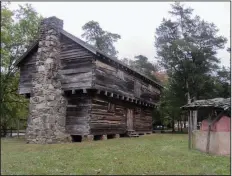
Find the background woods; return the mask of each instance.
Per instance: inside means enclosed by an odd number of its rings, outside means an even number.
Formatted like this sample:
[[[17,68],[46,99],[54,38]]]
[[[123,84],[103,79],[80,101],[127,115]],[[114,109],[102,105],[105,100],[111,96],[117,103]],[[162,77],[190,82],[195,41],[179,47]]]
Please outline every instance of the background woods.
[[[169,19],[164,18],[160,25],[156,30],[155,39],[155,45],[157,52],[157,59],[161,66],[167,71],[168,78],[168,84],[165,89],[162,98],[159,109],[162,118],[169,117],[174,127],[174,121],[183,121],[179,107],[196,99],[205,99],[219,97],[223,97],[225,98],[230,97],[230,71],[224,67],[220,68],[220,60],[216,55],[218,50],[223,49],[227,40],[225,37],[218,35],[218,28],[212,23],[210,23],[197,16],[192,15],[194,10],[179,3],[175,3],[171,5],[171,11],[168,11],[172,17]]]
[[[19,120],[24,118],[24,123],[27,118],[28,102],[25,98],[19,95],[18,92],[19,73],[17,69],[14,65],[15,61],[25,52],[30,45],[33,40],[37,37],[38,25],[42,17],[33,9],[31,5],[20,6],[16,11],[9,10],[9,3],[2,3],[1,15],[1,67],[1,104],[0,110],[1,112],[1,129],[4,135],[6,135],[6,129],[12,128],[16,128]],[[26,125],[25,122],[22,126]]]

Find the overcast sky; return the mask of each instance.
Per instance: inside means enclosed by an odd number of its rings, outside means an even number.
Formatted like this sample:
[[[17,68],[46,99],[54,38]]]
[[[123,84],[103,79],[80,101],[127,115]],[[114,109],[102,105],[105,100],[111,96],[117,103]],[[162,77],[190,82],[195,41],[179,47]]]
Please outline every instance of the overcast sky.
[[[168,18],[169,16],[168,11],[171,10],[170,2],[64,2],[29,2],[43,17],[56,16],[64,21],[64,29],[76,36],[81,38],[82,30],[82,26],[87,22],[91,20],[98,21],[101,27],[105,30],[115,33],[120,34],[121,38],[115,45],[119,53],[119,60],[125,57],[128,58],[133,59],[135,55],[141,54],[147,56],[150,61],[154,61],[155,53],[154,40],[155,30],[160,24],[163,17]],[[184,4],[193,8],[195,14],[199,15],[200,17],[209,22],[213,22],[219,29],[219,34],[225,36],[228,40],[225,50],[218,51],[218,55],[221,59],[221,64],[229,67],[230,61],[230,55],[226,50],[230,45],[230,2],[185,2]],[[21,3],[17,2],[11,2],[11,8],[13,9],[17,8],[18,4],[25,4],[25,2]]]

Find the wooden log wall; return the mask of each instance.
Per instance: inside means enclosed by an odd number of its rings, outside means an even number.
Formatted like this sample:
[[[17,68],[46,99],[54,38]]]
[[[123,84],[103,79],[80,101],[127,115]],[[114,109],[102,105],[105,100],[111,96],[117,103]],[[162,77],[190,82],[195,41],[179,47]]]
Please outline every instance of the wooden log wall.
[[[91,107],[91,97],[87,94],[72,94],[74,95],[67,96],[68,102],[66,114],[66,132],[72,135],[85,135],[89,134],[90,127],[89,126],[90,115]]]
[[[92,53],[87,50],[70,39],[66,37],[63,35],[61,35],[61,71],[60,69],[62,88],[65,90],[77,89],[82,88],[87,88],[91,87],[92,83],[92,72],[93,64],[92,62],[94,57]],[[20,94],[30,93],[30,90],[32,86],[31,82],[32,80],[32,76],[34,75],[35,71],[35,65],[37,49],[36,51],[29,55],[25,59],[21,64],[20,67],[20,81],[19,90]]]
[[[91,118],[89,124],[90,122],[90,133],[94,135],[113,134],[122,134],[126,132],[126,107],[121,104],[120,104],[116,101],[111,100],[105,97],[99,96],[94,96],[92,100]],[[111,110],[109,111],[109,106],[111,106]],[[110,101],[111,105],[108,105]],[[116,108],[113,111],[112,109]]]
[[[118,99],[114,99],[107,97],[103,95],[94,95],[92,100],[91,117],[89,122],[90,124],[90,133],[94,135],[111,134],[124,134],[127,130],[127,109],[133,109],[134,112],[133,121],[134,130],[140,132],[151,132],[152,130],[152,108],[146,108],[143,106],[136,105],[132,103],[122,101]],[[115,111],[109,111],[109,107],[112,103],[115,107]]]
[[[96,60],[95,63],[94,75],[93,80],[93,84],[95,88],[106,90],[110,92],[118,93],[127,96],[134,98],[134,97],[142,99],[147,101],[156,102],[158,101],[160,93],[160,90],[134,76],[127,73],[126,72],[115,67],[107,64],[102,61]]]
[[[19,94],[25,94],[30,93],[32,85],[32,77],[34,76],[36,69],[35,71],[35,66],[37,51],[37,47],[32,53],[28,55],[25,59],[20,65],[20,72],[19,89]]]
[[[68,90],[76,88],[76,89],[83,88],[87,88],[91,87],[92,83],[92,71],[93,63],[92,65],[93,57],[94,57],[92,53],[87,50],[70,39],[66,37],[63,35],[61,35],[61,67],[62,65],[61,72],[62,77],[61,81],[63,90]]]
[[[143,108],[135,108],[134,113],[134,130],[138,132],[152,132],[152,109],[150,108],[151,109],[145,108],[147,109]]]

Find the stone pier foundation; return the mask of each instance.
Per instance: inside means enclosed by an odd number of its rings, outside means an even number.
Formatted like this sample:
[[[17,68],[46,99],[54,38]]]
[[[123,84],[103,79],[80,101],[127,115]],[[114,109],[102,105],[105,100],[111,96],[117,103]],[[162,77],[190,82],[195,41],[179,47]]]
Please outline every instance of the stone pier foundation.
[[[101,138],[101,140],[107,140],[107,135],[102,135]]]
[[[120,138],[120,135],[119,134],[115,134],[114,137],[115,138]]]
[[[83,135],[82,137],[82,141],[93,141],[94,140],[94,136],[92,135]]]

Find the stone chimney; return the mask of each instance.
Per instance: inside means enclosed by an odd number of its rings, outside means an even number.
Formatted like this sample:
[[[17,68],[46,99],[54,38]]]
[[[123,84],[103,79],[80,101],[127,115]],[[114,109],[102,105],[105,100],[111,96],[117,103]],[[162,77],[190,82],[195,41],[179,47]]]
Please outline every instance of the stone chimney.
[[[62,95],[61,84],[59,77],[58,71],[60,67],[60,31],[63,27],[63,21],[55,17],[50,17],[42,20],[39,31],[39,44],[36,59],[36,72],[34,77],[32,80],[32,87],[30,101],[29,113],[28,126],[26,131],[26,135],[27,143],[39,143],[43,144],[48,143],[52,143],[65,142],[70,141],[70,135],[66,134],[65,129],[66,109],[67,99]]]

